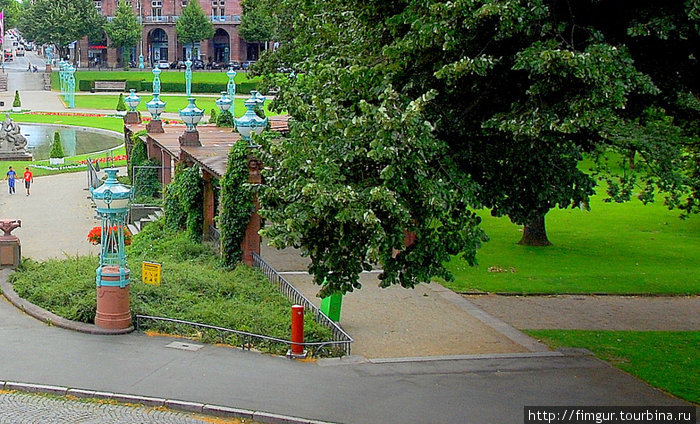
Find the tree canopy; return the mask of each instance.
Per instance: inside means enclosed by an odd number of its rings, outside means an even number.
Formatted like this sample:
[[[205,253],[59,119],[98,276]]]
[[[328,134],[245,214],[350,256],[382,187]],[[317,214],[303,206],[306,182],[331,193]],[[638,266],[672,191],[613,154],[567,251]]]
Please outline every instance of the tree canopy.
[[[136,15],[124,1],[120,0],[117,9],[116,14],[113,20],[105,25],[105,31],[109,37],[111,46],[114,47],[122,48],[123,63],[127,67],[128,59],[128,48],[136,46],[141,38],[141,26]]]
[[[184,44],[189,44],[193,46],[196,42],[213,37],[214,33],[214,29],[211,22],[204,12],[197,0],[191,0],[183,10],[176,23],[175,30],[179,40]]]
[[[241,1],[243,11],[239,33],[242,38],[249,41],[258,42],[263,42],[273,40],[275,36],[275,30],[278,24],[274,10],[274,5],[266,0],[264,5],[258,0],[253,1],[252,6],[250,1]]]
[[[275,246],[297,246],[313,260],[310,269],[325,294],[359,287],[357,274],[374,262],[383,266],[382,285],[398,283],[409,287],[434,277],[450,278],[442,263],[458,252],[473,263],[477,246],[485,239],[471,210],[483,207],[526,227],[525,242],[547,244],[543,216],[554,207],[586,206],[599,178],[606,182],[611,200],[624,201],[633,193],[646,202],[661,190],[668,205],[697,213],[698,171],[698,40],[700,17],[696,0],[687,0],[683,5],[617,1],[497,0],[364,2],[280,0],[278,7],[295,12],[290,22],[280,22],[281,48],[261,62],[261,72],[270,74],[282,64],[295,70],[292,76],[271,76],[270,84],[281,87],[273,106],[290,113],[290,135],[278,141],[268,138],[264,144],[267,186],[261,194],[262,214],[272,223],[263,231]],[[622,170],[603,173],[606,160],[619,158]],[[581,166],[584,155],[600,164],[590,171]],[[633,169],[626,165],[630,153],[639,158]],[[660,50],[669,60],[657,60],[653,53]]]
[[[65,58],[67,45],[86,36],[100,36],[103,30],[105,20],[97,11],[92,0],[35,0],[23,13],[18,27],[27,40],[41,44],[53,44],[58,48],[60,56]]]
[[[22,3],[20,3],[15,0],[0,0],[0,10],[3,10],[4,24],[4,28],[8,29],[17,27],[21,15],[23,10]]]

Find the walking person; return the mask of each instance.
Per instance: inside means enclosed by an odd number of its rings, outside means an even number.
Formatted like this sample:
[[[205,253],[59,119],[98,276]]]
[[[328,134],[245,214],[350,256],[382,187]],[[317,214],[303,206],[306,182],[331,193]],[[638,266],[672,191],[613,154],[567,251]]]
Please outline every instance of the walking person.
[[[26,196],[30,196],[30,187],[33,182],[33,175],[31,171],[30,172],[29,167],[25,167],[25,171],[23,176],[26,190]]]
[[[15,180],[17,175],[15,171],[13,169],[11,165],[6,175],[6,178],[8,181],[9,194],[11,195],[15,193]]]

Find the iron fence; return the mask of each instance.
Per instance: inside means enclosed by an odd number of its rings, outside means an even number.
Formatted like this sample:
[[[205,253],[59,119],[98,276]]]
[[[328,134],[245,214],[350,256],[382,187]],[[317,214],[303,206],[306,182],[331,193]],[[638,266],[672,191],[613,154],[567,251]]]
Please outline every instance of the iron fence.
[[[338,343],[345,355],[350,355],[351,349],[351,345],[354,341],[352,337],[346,332],[335,322],[327,316],[315,305],[293,286],[273,268],[268,264],[257,254],[254,251],[252,254],[254,267],[261,269],[271,283],[275,284],[282,293],[292,302],[302,306],[307,310],[312,312],[316,322],[330,329],[331,330],[334,343]]]
[[[153,321],[172,326],[184,326],[204,330],[216,335],[220,342],[230,344],[231,339],[230,336],[234,336],[238,341],[237,345],[245,350],[249,350],[254,346],[262,344],[284,346],[290,349],[292,344],[303,346],[306,351],[312,356],[320,356],[326,353],[331,355],[342,352],[343,354],[347,354],[345,348],[346,342],[333,340],[329,341],[315,342],[293,343],[293,341],[258,334],[195,322],[170,318],[141,315],[135,315],[136,321],[136,330],[141,332],[144,328],[144,321]]]

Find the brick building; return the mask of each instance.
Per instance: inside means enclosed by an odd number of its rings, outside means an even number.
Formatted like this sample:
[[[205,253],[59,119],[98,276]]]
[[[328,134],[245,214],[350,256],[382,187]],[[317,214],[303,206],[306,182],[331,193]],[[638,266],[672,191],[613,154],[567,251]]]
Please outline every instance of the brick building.
[[[191,0],[126,0],[142,24],[142,36],[139,45],[132,49],[131,56],[136,62],[139,55],[143,53],[145,65],[150,66],[162,59],[170,63],[179,60],[185,60],[190,52],[191,47],[178,42],[175,30],[175,24],[183,9]],[[199,43],[194,47],[199,53],[199,58],[205,62],[214,61],[220,62],[256,60],[258,56],[258,43],[245,43],[237,33],[240,27],[242,10],[239,0],[198,0],[203,10],[210,18],[215,30],[214,38]],[[91,40],[86,37],[79,42],[72,53],[78,57],[81,68],[87,68],[98,63],[102,66],[115,67],[119,57],[117,49],[107,48],[108,42]],[[95,8],[109,20],[115,16],[119,0],[94,0]]]

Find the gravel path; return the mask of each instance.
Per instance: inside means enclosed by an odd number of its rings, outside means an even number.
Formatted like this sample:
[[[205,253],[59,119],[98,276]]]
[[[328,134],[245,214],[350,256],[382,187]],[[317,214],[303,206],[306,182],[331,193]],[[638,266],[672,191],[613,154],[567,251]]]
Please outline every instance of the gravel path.
[[[700,330],[700,296],[682,297],[595,296],[503,296],[495,295],[473,296],[463,296],[490,314],[519,329],[575,329],[598,330],[654,330],[677,331]]]

